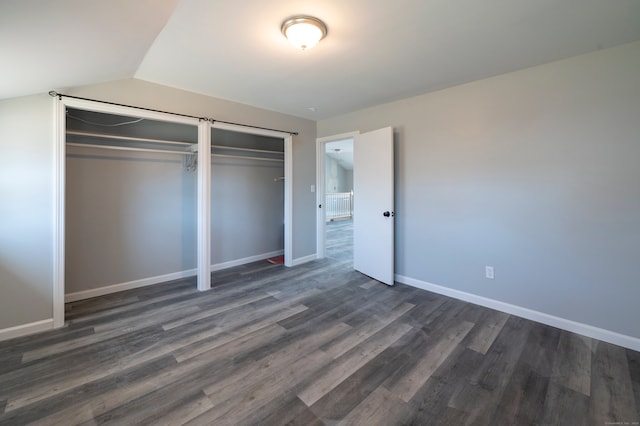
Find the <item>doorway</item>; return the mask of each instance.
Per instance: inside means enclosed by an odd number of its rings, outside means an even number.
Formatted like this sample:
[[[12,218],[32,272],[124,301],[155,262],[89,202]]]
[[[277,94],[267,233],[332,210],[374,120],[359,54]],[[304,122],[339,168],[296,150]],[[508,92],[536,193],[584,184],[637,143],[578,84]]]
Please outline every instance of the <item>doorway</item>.
[[[325,138],[317,139],[317,203],[318,207],[317,224],[317,252],[319,258],[330,258],[335,260],[353,263],[353,208],[355,195],[353,191],[353,141],[357,131]]]
[[[326,257],[339,261],[353,263],[353,203],[354,199],[353,182],[353,137],[324,144],[325,179],[324,184],[325,253]]]
[[[394,197],[394,137],[392,126],[363,133],[355,132],[317,139],[317,172],[316,183],[318,188],[317,201],[318,208],[317,221],[317,258],[327,257],[327,193],[332,187],[327,188],[327,180],[325,176],[327,157],[327,145],[337,141],[351,140],[353,148],[353,263],[354,269],[387,285],[394,285],[395,240],[394,233],[395,224]]]

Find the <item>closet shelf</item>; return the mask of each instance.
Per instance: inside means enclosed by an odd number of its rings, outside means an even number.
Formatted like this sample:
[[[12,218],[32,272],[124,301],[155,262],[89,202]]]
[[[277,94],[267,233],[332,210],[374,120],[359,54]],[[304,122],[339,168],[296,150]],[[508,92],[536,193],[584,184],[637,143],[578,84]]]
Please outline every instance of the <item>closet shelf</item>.
[[[230,158],[239,159],[254,160],[265,161],[280,162],[284,162],[284,159],[274,158],[259,157],[253,156],[233,155],[227,154],[211,154],[212,157]]]
[[[68,135],[103,139],[136,142],[151,143],[172,145],[193,146],[197,146],[197,143],[178,141],[165,140],[161,139],[146,138],[109,134],[90,132],[86,132],[69,130],[65,133]]]
[[[93,144],[79,143],[67,142],[67,146],[81,147],[88,148],[94,148],[114,150],[132,151],[149,152],[169,154],[175,154],[190,155],[194,153],[190,151],[182,151],[166,149],[159,149],[145,148],[121,146]]]

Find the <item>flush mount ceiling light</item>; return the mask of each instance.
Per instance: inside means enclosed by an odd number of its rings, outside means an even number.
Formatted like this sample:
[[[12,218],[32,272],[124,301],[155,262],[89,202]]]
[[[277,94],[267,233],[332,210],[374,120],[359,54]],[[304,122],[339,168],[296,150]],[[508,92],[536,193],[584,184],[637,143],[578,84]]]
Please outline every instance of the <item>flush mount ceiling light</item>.
[[[313,47],[322,39],[327,35],[327,27],[322,21],[314,17],[308,16],[295,16],[284,21],[281,28],[282,33],[289,41],[294,46],[302,50],[306,50]]]

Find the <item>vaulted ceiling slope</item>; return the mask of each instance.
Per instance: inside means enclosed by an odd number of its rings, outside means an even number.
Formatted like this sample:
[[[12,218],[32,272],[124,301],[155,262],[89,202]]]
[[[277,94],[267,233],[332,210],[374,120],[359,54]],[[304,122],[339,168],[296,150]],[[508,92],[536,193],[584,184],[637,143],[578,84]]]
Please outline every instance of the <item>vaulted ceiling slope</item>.
[[[321,119],[370,106],[630,42],[640,40],[640,0],[393,0],[241,0],[0,0],[0,99],[131,77],[311,119]],[[290,46],[280,33],[281,21],[295,14],[310,14],[325,21],[329,29],[328,37],[312,50],[299,51]]]

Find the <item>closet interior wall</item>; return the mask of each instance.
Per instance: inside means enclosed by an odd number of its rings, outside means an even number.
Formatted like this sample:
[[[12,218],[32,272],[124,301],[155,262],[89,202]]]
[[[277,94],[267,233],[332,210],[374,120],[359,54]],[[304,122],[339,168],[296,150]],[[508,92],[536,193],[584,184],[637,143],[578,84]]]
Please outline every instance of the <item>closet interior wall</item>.
[[[212,266],[214,270],[230,264],[234,264],[281,255],[284,251],[284,143],[283,139],[236,132],[213,128],[211,136],[212,151],[211,180],[211,240]]]
[[[68,109],[66,118],[67,134],[66,179],[65,294],[80,293],[109,286],[121,285],[192,270],[196,267],[196,174],[185,161],[192,156],[170,151],[184,151],[197,144],[197,126],[72,109]],[[183,143],[172,144],[167,141],[178,141]]]

